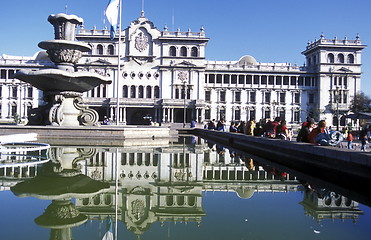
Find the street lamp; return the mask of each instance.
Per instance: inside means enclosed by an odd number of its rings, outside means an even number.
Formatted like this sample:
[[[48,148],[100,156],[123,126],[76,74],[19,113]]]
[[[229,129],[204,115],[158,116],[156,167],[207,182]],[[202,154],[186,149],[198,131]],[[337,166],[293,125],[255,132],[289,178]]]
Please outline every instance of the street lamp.
[[[340,92],[339,87],[337,86],[335,91],[334,94],[334,99],[336,103],[336,126],[338,132],[339,130],[339,108]]]
[[[273,113],[272,115],[272,119],[273,121],[276,117],[276,110],[277,102],[274,100],[273,99],[272,106]]]
[[[181,82],[183,83],[183,128],[185,128],[186,122],[186,85],[187,81],[185,80]]]

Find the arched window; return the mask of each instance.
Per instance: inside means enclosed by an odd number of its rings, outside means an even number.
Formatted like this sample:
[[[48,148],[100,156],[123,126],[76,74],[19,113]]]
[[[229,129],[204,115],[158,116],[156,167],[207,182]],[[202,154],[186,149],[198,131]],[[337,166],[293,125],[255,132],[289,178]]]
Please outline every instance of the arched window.
[[[97,47],[97,54],[99,55],[103,55],[103,46],[99,44]]]
[[[138,93],[138,98],[144,98],[144,90],[143,86],[139,86]]]
[[[344,55],[342,54],[338,54],[337,59],[339,64],[340,63],[344,63]]]
[[[176,56],[176,48],[173,46],[171,46],[169,50],[169,55],[172,56]]]
[[[160,96],[159,87],[157,86],[155,86],[154,91],[154,96],[155,98],[159,98]]]
[[[151,86],[147,86],[146,89],[146,98],[152,98],[151,89],[152,91]]]
[[[123,98],[127,98],[128,96],[128,86],[124,85],[123,88],[123,95],[122,93],[123,97]]]
[[[347,59],[347,63],[353,64],[354,62],[354,55],[352,54],[348,54]]]
[[[191,52],[191,56],[194,57],[198,57],[198,48],[196,47],[192,47]]]
[[[182,57],[186,57],[187,55],[187,48],[183,46],[182,48],[181,46],[180,54]]]
[[[108,48],[108,55],[114,55],[114,46],[113,45],[109,45]]]
[[[334,55],[331,53],[329,53],[327,57],[327,62],[330,63],[334,63]]]
[[[130,89],[130,97],[132,98],[136,98],[136,87],[135,86],[131,86]]]

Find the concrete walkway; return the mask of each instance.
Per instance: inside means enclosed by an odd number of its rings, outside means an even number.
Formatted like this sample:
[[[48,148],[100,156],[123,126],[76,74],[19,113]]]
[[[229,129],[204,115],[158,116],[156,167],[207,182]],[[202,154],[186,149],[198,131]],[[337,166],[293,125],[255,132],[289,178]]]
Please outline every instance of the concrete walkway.
[[[298,169],[326,172],[329,174],[335,174],[336,177],[356,177],[361,180],[371,183],[371,154],[368,152],[364,152],[328,146],[317,146],[312,144],[260,137],[250,136],[238,133],[225,132],[196,128],[191,129],[180,129],[179,133],[193,134],[226,146],[255,155],[291,168]]]

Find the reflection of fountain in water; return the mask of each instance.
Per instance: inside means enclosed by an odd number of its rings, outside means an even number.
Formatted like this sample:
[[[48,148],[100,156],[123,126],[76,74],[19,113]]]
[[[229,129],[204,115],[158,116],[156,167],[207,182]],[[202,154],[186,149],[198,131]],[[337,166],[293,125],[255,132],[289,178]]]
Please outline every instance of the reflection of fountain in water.
[[[74,15],[58,14],[49,16],[48,21],[54,26],[55,36],[55,40],[44,41],[39,43],[39,47],[46,50],[51,61],[54,62],[56,67],[52,69],[45,69],[36,71],[26,70],[21,70],[15,74],[15,78],[22,80],[43,91],[44,96],[44,100],[47,104],[31,110],[28,117],[29,125],[52,125],[67,126],[90,125],[95,125],[98,120],[98,114],[95,110],[87,108],[83,102],[82,93],[91,90],[101,84],[111,84],[110,80],[98,74],[89,72],[77,72],[75,66],[83,53],[91,50],[90,46],[84,43],[75,41],[75,33],[77,26],[82,24],[84,20]]]
[[[71,147],[67,148],[52,148],[50,152],[51,161],[45,164],[40,168],[37,176],[33,178],[17,184],[11,188],[12,192],[17,196],[22,197],[34,197],[46,200],[52,200],[52,202],[45,210],[43,214],[34,220],[39,226],[51,229],[51,235],[50,239],[61,239],[66,240],[72,239],[72,228],[80,225],[87,221],[87,216],[81,213],[71,201],[72,199],[85,198],[93,196],[108,190],[110,188],[109,183],[104,183],[100,181],[96,181],[81,173],[79,165],[79,161],[89,158],[96,152],[85,151],[81,151],[76,148]]]

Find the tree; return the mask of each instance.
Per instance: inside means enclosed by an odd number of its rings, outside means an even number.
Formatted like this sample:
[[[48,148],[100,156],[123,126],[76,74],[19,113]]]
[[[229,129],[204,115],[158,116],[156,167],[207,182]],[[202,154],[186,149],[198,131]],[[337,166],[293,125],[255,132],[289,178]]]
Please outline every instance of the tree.
[[[350,109],[353,113],[362,112],[371,112],[371,101],[370,97],[366,95],[361,91],[355,95],[351,101],[350,108]]]

